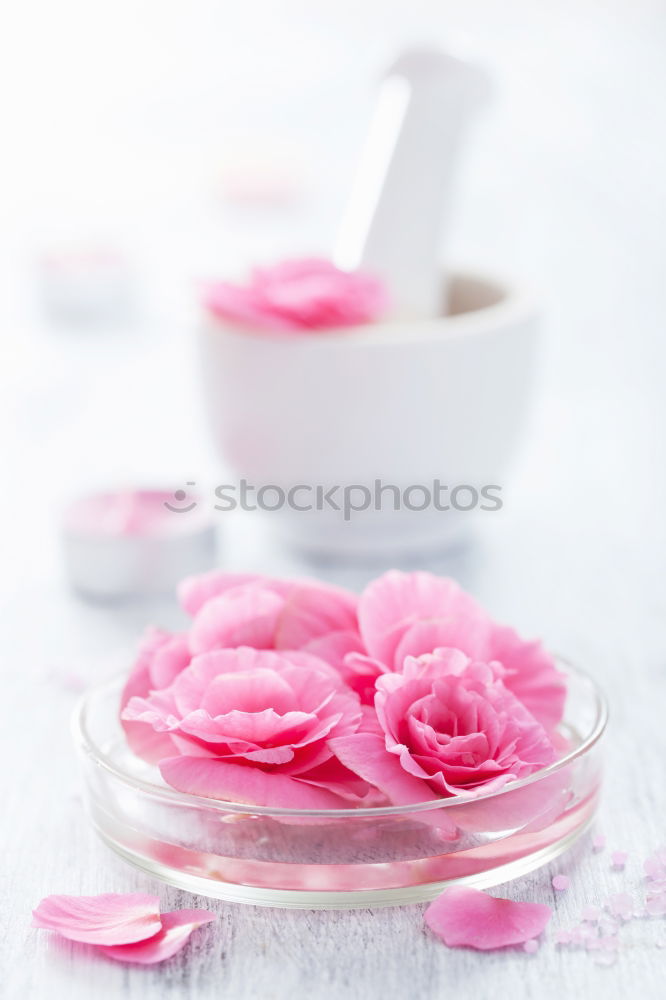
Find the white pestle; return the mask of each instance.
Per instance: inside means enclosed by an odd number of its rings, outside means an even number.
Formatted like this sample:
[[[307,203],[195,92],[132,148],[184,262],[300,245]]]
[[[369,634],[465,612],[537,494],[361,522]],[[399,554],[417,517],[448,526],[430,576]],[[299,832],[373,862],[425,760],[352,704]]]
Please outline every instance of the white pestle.
[[[362,269],[382,277],[389,291],[392,317],[421,319],[441,315],[446,310],[445,289],[442,284],[441,239],[450,217],[452,182],[463,132],[473,113],[487,97],[491,86],[484,70],[444,52],[424,48],[405,51],[391,66],[381,84],[379,97],[334,251],[335,264],[345,270]]]

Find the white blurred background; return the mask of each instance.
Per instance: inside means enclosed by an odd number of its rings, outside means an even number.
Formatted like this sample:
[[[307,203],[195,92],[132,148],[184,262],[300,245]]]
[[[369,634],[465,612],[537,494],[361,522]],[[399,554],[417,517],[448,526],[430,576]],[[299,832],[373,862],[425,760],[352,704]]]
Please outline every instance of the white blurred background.
[[[666,5],[658,0],[464,0],[366,0],[323,2],[117,0],[113,4],[25,0],[5,10],[0,41],[2,152],[0,163],[0,319],[5,338],[2,365],[5,450],[2,533],[14,570],[11,587],[45,587],[58,577],[57,511],[65,498],[95,484],[220,480],[199,406],[193,345],[198,279],[235,272],[282,255],[330,251],[383,67],[404,44],[456,44],[484,63],[496,79],[496,98],[471,131],[460,174],[453,231],[448,236],[452,260],[523,278],[541,290],[548,307],[542,386],[531,434],[502,512],[489,527],[488,552],[510,550],[517,538],[530,539],[534,559],[547,544],[576,574],[590,567],[589,585],[608,559],[661,560],[664,451],[666,168],[664,128]],[[47,253],[88,246],[112,248],[132,280],[134,303],[122,323],[67,327],[48,318],[40,262]],[[231,562],[246,557],[231,535],[226,548]]]

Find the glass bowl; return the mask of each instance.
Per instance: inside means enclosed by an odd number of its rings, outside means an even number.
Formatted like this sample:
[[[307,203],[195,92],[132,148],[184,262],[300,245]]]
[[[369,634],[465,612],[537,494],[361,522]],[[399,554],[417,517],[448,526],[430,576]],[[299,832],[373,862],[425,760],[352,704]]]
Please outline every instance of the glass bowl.
[[[432,899],[453,882],[488,888],[545,865],[569,847],[588,828],[597,807],[601,781],[600,739],[607,723],[607,705],[595,683],[582,671],[560,662],[569,687],[564,717],[559,729],[564,755],[554,764],[497,792],[471,800],[440,799],[416,805],[358,809],[318,810],[276,809],[215,800],[176,791],[165,784],[156,768],[136,757],[127,746],[117,713],[124,677],[108,683],[85,696],[73,717],[75,737],[82,761],[88,807],[94,826],[103,840],[126,861],[154,877],[185,890],[230,901],[269,906],[334,909],[407,904]]]

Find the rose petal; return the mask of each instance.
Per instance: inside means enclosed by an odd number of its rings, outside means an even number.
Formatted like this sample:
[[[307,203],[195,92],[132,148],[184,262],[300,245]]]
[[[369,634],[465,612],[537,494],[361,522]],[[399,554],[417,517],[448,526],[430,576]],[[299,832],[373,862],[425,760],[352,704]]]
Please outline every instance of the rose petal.
[[[153,964],[170,958],[184,946],[193,930],[216,919],[217,914],[201,909],[165,912],[161,915],[162,925],[161,930],[148,939],[129,944],[106,947],[101,947],[100,951],[108,957],[116,961],[144,964]]]
[[[44,898],[33,912],[33,926],[56,931],[67,939],[95,945],[129,944],[154,936],[161,928],[158,897],[144,894],[112,894],[92,896],[51,895]]]
[[[217,759],[181,756],[163,760],[160,764],[160,771],[165,781],[177,790],[224,801],[248,803],[279,808],[312,809],[345,808],[346,802],[331,791],[308,784],[306,780],[276,772],[267,772],[254,767],[230,763]]]
[[[310,653],[326,662],[341,673],[347,680],[347,672],[345,666],[346,656],[351,653],[361,653],[363,648],[361,639],[357,632],[345,631],[338,631],[313,639],[302,647],[302,651]]]
[[[510,627],[493,625],[488,653],[489,658],[498,660],[507,668],[508,674],[504,679],[505,684],[547,730],[552,730],[562,718],[566,696],[566,684],[563,676],[556,668],[552,658],[538,641],[526,642]]]
[[[275,634],[275,649],[299,649],[316,639],[333,632],[355,632],[357,627],[356,613],[357,597],[339,587],[320,585],[313,586],[303,585],[294,588],[287,600],[280,615]]]
[[[343,765],[386,795],[392,805],[418,804],[433,798],[426,784],[406,772],[395,755],[386,752],[384,737],[367,732],[329,739],[329,746]],[[458,836],[457,827],[443,808],[416,812],[411,818],[427,825],[436,827],[443,839],[455,840]]]
[[[396,650],[407,628],[420,621],[431,619],[445,620],[455,626],[457,621],[466,622],[470,615],[474,620],[478,615],[478,605],[452,580],[437,577],[425,572],[404,573],[393,570],[374,580],[361,595],[358,612],[360,630],[370,656],[381,660],[388,665],[393,664]],[[459,646],[449,634],[443,643],[437,641],[437,645]],[[405,654],[418,655],[432,650],[435,646],[415,651],[409,650]]]
[[[334,738],[329,741],[329,745],[338,759],[350,770],[381,790],[395,805],[420,803],[436,797],[429,793],[428,786],[418,779],[413,777],[404,770],[396,756],[386,752],[385,737],[371,733],[357,733],[352,735]]]
[[[207,601],[195,616],[190,632],[190,647],[193,654],[203,653],[217,649],[245,646],[268,650],[273,646],[275,629],[285,602],[284,598],[270,590],[248,586],[233,590]]]
[[[232,573],[213,569],[211,572],[185,578],[178,587],[178,595],[181,605],[186,612],[194,617],[208,601],[223,594],[230,590],[249,584],[259,583],[268,588],[280,593],[283,588],[285,594],[293,584],[289,581],[277,581],[259,574],[243,573]]]
[[[155,685],[151,676],[152,663],[161,649],[168,645],[174,637],[163,630],[152,628],[146,631],[139,645],[136,661],[122,692],[120,704],[121,722],[129,746],[136,755],[151,763],[156,763],[173,752],[174,746],[168,734],[157,732],[149,726],[126,719],[122,714],[123,710],[134,697],[144,698]]]
[[[491,950],[511,945],[521,944],[538,936],[544,929],[552,915],[551,908],[544,904],[512,901],[493,897],[479,890],[462,886],[455,886],[445,890],[428,908],[425,915],[425,920],[430,929],[450,947],[468,946],[480,950]]]

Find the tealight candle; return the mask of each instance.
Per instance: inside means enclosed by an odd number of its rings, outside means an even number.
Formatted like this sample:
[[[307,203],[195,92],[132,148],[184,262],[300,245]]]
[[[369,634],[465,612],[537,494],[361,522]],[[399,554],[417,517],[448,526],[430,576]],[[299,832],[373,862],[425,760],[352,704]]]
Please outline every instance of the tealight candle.
[[[74,502],[65,513],[63,532],[65,562],[70,583],[80,593],[97,598],[114,598],[168,593],[184,576],[210,569],[215,564],[215,530],[210,513],[202,508],[198,498],[181,490],[170,492],[162,490],[127,490],[89,495]]]
[[[57,322],[86,326],[124,321],[131,317],[134,295],[132,267],[120,252],[104,245],[84,244],[60,247],[40,257],[38,274],[42,303],[49,317]]]

